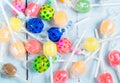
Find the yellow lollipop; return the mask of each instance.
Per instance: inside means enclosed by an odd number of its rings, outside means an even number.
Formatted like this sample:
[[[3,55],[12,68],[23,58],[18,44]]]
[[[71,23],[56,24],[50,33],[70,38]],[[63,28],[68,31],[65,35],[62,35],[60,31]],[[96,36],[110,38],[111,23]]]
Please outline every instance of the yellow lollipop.
[[[13,17],[11,17],[9,21],[10,23],[10,25],[13,31],[18,32],[20,31],[22,26],[22,22],[19,18]]]
[[[115,25],[113,21],[112,23],[112,21],[108,19],[109,20],[104,20],[101,25],[100,28],[100,32],[104,35],[108,35],[112,34],[115,28]]]
[[[43,53],[47,56],[56,56],[57,52],[57,47],[55,43],[49,41],[43,44]]]
[[[98,49],[99,47],[99,42],[96,38],[92,37],[88,38],[87,38],[84,43],[83,46],[87,51],[94,51]]]
[[[24,56],[26,53],[26,51],[23,43],[18,41],[19,42],[15,42],[11,44],[10,48],[11,52],[14,56],[19,58]]]
[[[4,28],[0,28],[0,41],[5,43],[10,41],[11,35],[7,27],[2,27]]]

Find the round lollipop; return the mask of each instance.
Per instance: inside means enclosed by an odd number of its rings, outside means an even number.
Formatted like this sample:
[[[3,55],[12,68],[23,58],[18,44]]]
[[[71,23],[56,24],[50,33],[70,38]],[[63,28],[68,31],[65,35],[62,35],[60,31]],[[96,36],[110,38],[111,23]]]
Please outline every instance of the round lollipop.
[[[7,16],[3,7],[0,1],[1,6],[0,4],[0,6],[2,10],[5,20],[8,26],[8,28],[11,34],[13,41],[13,43],[10,48],[11,52],[13,55],[13,56],[17,57],[21,57],[25,55],[26,53],[26,51],[22,42],[16,41],[16,40],[13,33],[11,29],[11,27],[8,20]]]
[[[37,3],[33,2],[30,2],[27,7],[25,11],[25,14],[28,16],[33,17],[37,16],[40,10],[40,4],[39,6],[40,0],[38,0]]]
[[[59,10],[56,0],[53,0],[53,3],[56,9],[56,11],[53,18],[55,25],[60,26],[58,27],[63,27],[67,25],[68,23],[68,19],[67,14],[63,11]]]
[[[110,65],[115,68],[116,73],[118,77],[119,82],[120,80],[120,73],[119,69],[120,65],[120,51],[116,50],[112,50],[109,54],[108,56]]]
[[[49,56],[50,58],[50,63],[51,67],[50,65],[51,69],[50,68],[51,71],[51,83],[53,83],[53,73],[52,68],[53,70],[52,61],[52,57],[57,55],[57,47],[55,43],[48,41],[49,42],[45,42],[43,45],[43,52],[45,56]]]
[[[98,83],[114,83],[113,80],[112,75],[109,73],[101,73],[98,77]]]
[[[44,20],[50,21],[53,17],[54,15],[54,10],[50,5],[46,4],[42,6],[40,10],[40,17]]]
[[[86,0],[77,0],[75,3],[77,4],[72,4],[72,7],[78,12],[82,13],[86,13],[90,11],[91,9],[91,8],[95,7],[104,6],[119,6],[120,4],[120,3],[104,3],[100,4],[102,3],[95,4],[91,4],[90,1]]]
[[[37,57],[34,61],[33,66],[34,70],[36,70],[36,71],[41,73],[46,71],[46,69],[47,71],[50,66],[50,61],[49,60],[45,55],[41,54],[41,55]]]
[[[19,11],[24,13],[26,8],[25,5],[24,1],[23,3],[22,0],[14,0],[12,3],[13,6]],[[18,14],[13,10],[12,9],[13,14],[17,15],[15,14]]]
[[[57,49],[59,53],[64,54],[69,53],[72,49],[72,42],[67,38],[64,38],[60,39],[57,43]]]
[[[2,66],[2,73],[7,76],[10,77],[16,77],[23,81],[25,82],[23,83],[31,83],[29,81],[23,78],[17,74],[17,70],[15,66],[9,63],[5,64]]]
[[[64,29],[60,29],[57,27],[52,27],[46,32],[48,32],[48,36],[51,41],[55,42],[59,41],[62,35],[65,31]]]
[[[84,30],[74,49],[72,52],[71,55],[69,59],[65,66],[64,69],[61,70],[64,70],[65,72],[69,72],[66,70],[69,64],[72,59],[72,58],[75,53],[75,52],[77,49],[81,41],[82,41],[82,39],[84,36],[86,32],[86,30]],[[67,79],[64,80],[64,78],[67,78],[69,77],[68,74],[65,74],[65,76],[63,77],[64,76],[59,74],[59,72],[56,71],[56,72],[54,73],[54,83],[60,83],[61,82],[61,79],[63,83],[65,83],[67,81]],[[59,79],[58,78],[57,76],[60,75]],[[59,70],[58,70],[59,71]],[[60,80],[59,80],[60,79]],[[57,81],[56,81],[57,80]]]

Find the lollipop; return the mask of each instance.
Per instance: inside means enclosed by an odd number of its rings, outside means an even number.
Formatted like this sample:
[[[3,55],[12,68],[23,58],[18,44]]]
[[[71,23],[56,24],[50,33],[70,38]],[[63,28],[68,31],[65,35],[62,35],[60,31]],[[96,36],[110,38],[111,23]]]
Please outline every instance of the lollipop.
[[[49,21],[53,18],[54,14],[54,10],[50,5],[46,4],[42,6],[40,10],[40,17],[45,20]]]
[[[75,49],[73,50],[71,55],[69,59],[65,66],[64,69],[61,69],[61,70],[64,70],[66,72],[68,71],[66,70],[71,60],[72,60],[72,58],[80,43],[82,41],[82,39],[87,31],[85,30],[83,32],[79,40],[78,40],[78,43],[76,44]],[[59,72],[55,72],[55,74],[54,74],[54,81],[55,83],[60,83],[61,81],[64,83],[67,81],[67,79],[65,81],[64,78],[68,78],[69,77],[67,73],[65,75],[64,77],[62,77],[63,75],[61,75],[59,74]],[[61,77],[59,77],[59,79],[58,79],[58,77],[56,77],[56,76],[60,75]],[[59,71],[59,70],[58,70]],[[66,77],[65,77],[66,76]],[[60,79],[60,80],[59,80]]]
[[[23,3],[22,0],[14,0],[12,3],[13,6],[19,11],[24,13],[25,11],[25,7],[26,9],[25,5],[24,1]],[[17,14],[13,9],[12,11],[15,16]]]
[[[57,8],[57,4],[56,0],[53,0],[54,5],[56,9],[56,11],[53,18],[55,25],[60,26],[58,27],[63,27],[67,25],[68,21],[68,19],[67,14],[63,11],[59,10],[58,6]]]
[[[118,74],[120,74],[119,70],[120,62],[120,52],[117,50],[112,50],[109,54],[108,56],[110,65],[115,68],[117,76],[118,76],[119,82],[120,80],[120,75]]]
[[[47,71],[50,66],[50,61],[49,60],[45,55],[41,54],[41,55],[37,57],[34,61],[33,66],[34,70],[36,70],[36,71],[41,73],[46,71],[46,69]]]
[[[75,3],[77,4],[72,4],[72,7],[78,12],[82,13],[86,13],[90,11],[91,9],[91,8],[95,7],[104,6],[119,6],[120,4],[120,3],[104,3],[100,4],[102,3],[98,4],[92,4],[87,0],[77,0]]]
[[[98,83],[114,83],[113,80],[113,79],[110,73],[101,73],[98,77]]]
[[[67,38],[64,38],[60,39],[57,43],[57,49],[59,53],[64,54],[65,54],[71,51],[72,49],[72,42]]]
[[[40,0],[38,0],[37,3],[33,2],[30,2],[27,7],[25,11],[25,14],[28,16],[33,17],[37,16],[40,10],[40,4],[39,6]]]
[[[51,83],[53,83],[53,73],[52,68],[53,70],[52,66],[53,68],[52,63],[52,57],[57,55],[57,47],[55,43],[48,41],[49,42],[45,42],[43,45],[43,52],[45,56],[49,56],[50,58],[50,63],[51,67],[50,65],[51,69]]]
[[[13,41],[13,43],[10,48],[12,54],[16,57],[21,57],[25,55],[26,53],[26,51],[22,42],[16,41],[13,33],[11,29],[11,27],[8,20],[7,16],[3,7],[0,1],[1,6],[0,4],[0,6],[2,10],[4,17],[8,26],[8,28],[11,34]]]
[[[25,83],[29,83],[29,81],[23,78],[17,74],[17,70],[15,66],[9,63],[5,64],[2,66],[2,73],[7,76],[10,77],[16,77],[25,82]]]

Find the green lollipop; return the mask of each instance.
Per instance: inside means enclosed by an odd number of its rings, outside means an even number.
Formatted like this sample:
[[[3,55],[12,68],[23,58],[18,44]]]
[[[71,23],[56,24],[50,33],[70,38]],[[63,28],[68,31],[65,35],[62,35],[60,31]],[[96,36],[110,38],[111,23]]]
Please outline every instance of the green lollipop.
[[[44,20],[50,21],[53,17],[54,15],[54,9],[48,4],[45,5],[44,4],[40,10],[40,17]]]
[[[50,66],[50,61],[49,60],[46,56],[42,54],[43,55],[38,56],[34,61],[33,66],[34,70],[35,70],[41,73],[41,72],[45,72]]]

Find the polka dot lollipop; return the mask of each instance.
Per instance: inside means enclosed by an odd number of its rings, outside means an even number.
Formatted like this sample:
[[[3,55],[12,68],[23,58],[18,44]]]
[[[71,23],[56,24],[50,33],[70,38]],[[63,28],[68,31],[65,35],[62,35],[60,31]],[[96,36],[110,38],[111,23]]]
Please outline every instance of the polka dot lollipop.
[[[62,35],[65,31],[64,29],[60,29],[57,27],[52,27],[46,32],[48,32],[48,36],[51,41],[55,42],[59,41]]]
[[[33,66],[34,70],[36,70],[36,71],[41,73],[47,71],[50,66],[50,62],[48,58],[47,60],[47,57],[45,55],[41,54],[41,55],[37,57],[34,61]]]
[[[120,3],[104,3],[100,4],[102,3],[96,4],[92,4],[87,0],[76,0],[76,3],[75,1],[76,4],[73,4],[72,7],[77,11],[81,13],[86,13],[90,11],[91,9],[91,8],[95,7],[104,6],[116,6],[120,5]]]
[[[53,18],[54,14],[54,10],[50,5],[46,4],[42,6],[40,10],[40,17],[45,20],[49,21]]]
[[[67,38],[64,38],[60,39],[57,43],[57,49],[59,53],[64,54],[65,54],[71,51],[72,49],[72,42]]]
[[[24,13],[26,8],[25,5],[24,1],[23,3],[22,0],[14,0],[12,3],[13,6],[19,11]],[[12,9],[13,14],[17,15],[15,14],[18,14],[13,10]]]
[[[5,63],[7,64],[3,64],[2,68],[2,72],[5,76],[12,77],[16,77],[23,81],[25,83],[31,83],[29,81],[21,77],[23,76],[19,76],[19,74],[17,74],[17,68],[13,65],[10,63]]]
[[[40,10],[40,4],[39,6],[40,0],[39,0],[35,3],[36,2],[30,2],[27,7],[25,11],[25,14],[30,17],[34,17],[37,16]]]

